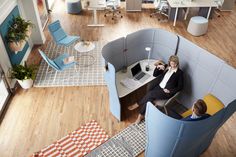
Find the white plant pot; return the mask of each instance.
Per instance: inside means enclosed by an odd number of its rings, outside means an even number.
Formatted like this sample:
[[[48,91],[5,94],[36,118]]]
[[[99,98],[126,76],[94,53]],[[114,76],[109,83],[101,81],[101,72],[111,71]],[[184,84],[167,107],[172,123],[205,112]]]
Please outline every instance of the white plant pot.
[[[33,80],[32,79],[29,79],[25,80],[17,80],[19,84],[20,84],[23,89],[27,89],[31,88],[33,84]]]
[[[26,43],[26,41],[24,40],[22,40],[18,42],[10,42],[9,45],[10,49],[15,52],[16,55],[18,53],[16,52],[22,51]]]

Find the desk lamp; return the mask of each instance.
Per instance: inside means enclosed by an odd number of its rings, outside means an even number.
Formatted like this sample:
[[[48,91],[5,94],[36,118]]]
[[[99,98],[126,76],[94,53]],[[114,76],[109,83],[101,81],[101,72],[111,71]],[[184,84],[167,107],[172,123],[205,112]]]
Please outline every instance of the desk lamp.
[[[148,51],[148,63],[146,67],[146,71],[149,71],[150,68],[149,63],[150,58],[151,48],[150,47],[146,47],[145,50]]]

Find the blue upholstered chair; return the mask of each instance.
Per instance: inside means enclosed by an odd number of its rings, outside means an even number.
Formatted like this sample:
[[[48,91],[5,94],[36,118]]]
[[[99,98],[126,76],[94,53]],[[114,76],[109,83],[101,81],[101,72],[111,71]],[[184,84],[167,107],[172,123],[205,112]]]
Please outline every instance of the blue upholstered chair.
[[[210,117],[206,119],[197,121],[188,121],[178,120],[170,117],[166,115],[161,112],[152,104],[148,101],[147,109],[145,117],[146,121],[147,142],[145,154],[146,157],[197,157],[201,154],[208,148],[212,141],[215,135],[218,130],[236,110],[236,100],[234,100],[225,107]]]
[[[69,46],[79,39],[81,38],[78,36],[71,36],[67,35],[63,29],[62,28],[59,20],[56,21],[48,25],[48,27],[49,31],[53,38],[53,39],[58,45]]]
[[[53,81],[54,82],[57,75],[58,70],[60,72],[64,70],[73,66],[74,66],[75,70],[75,72],[77,72],[76,67],[76,63],[78,62],[74,62],[76,61],[66,64],[65,65],[63,61],[64,59],[69,57],[69,54],[65,53],[61,55],[60,55],[56,58],[52,60],[51,59],[47,57],[45,53],[39,49],[40,50],[38,50],[43,59],[45,60],[48,65],[46,73],[47,71],[48,73],[49,67],[49,66],[53,68],[56,71],[55,74]]]

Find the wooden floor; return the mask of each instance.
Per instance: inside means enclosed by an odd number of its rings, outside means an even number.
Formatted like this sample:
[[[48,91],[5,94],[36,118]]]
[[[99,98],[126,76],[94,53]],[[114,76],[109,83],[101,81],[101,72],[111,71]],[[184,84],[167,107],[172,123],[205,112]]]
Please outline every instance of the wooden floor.
[[[109,111],[109,100],[107,86],[94,86],[90,87],[75,87],[41,88],[34,88],[27,90],[18,90],[10,103],[0,127],[0,157],[26,157],[66,135],[90,120],[95,119],[107,132],[111,136],[117,133],[126,127],[134,121],[137,115],[137,111],[126,111],[124,115],[124,121],[119,122],[113,117]],[[98,40],[109,41],[144,28],[161,28],[181,35],[212,53],[221,58],[230,64],[236,67],[236,7],[234,7],[234,11],[230,13],[224,13],[220,18],[214,17],[209,23],[209,29],[207,34],[201,37],[194,37],[186,32],[187,22],[178,22],[176,27],[172,27],[173,22],[163,23],[159,23],[156,18],[150,18],[149,14],[153,11],[149,9],[145,9],[141,12],[131,13],[126,13],[123,9],[124,18],[114,22],[108,17],[105,19],[102,12],[98,13],[100,22],[104,23],[106,27],[96,28],[86,26],[91,22],[92,14],[90,11],[85,11],[80,15],[70,15],[65,13],[64,1],[57,0],[53,12],[51,13],[50,22],[58,19],[61,21],[64,29],[71,34],[79,34],[83,40]],[[236,114],[234,114],[219,130],[208,150],[201,156],[204,157],[231,157],[236,156]],[[41,59],[35,49],[29,57],[29,62],[38,64]],[[135,95],[131,97],[132,103],[136,101]],[[51,39],[45,30],[47,41]],[[127,105],[127,102],[122,105]]]

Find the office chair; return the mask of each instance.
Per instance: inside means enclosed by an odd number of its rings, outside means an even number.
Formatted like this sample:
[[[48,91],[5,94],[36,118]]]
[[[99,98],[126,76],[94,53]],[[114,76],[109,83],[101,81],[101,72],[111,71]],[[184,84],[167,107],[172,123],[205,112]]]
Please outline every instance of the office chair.
[[[167,17],[168,17],[168,12],[167,14],[168,10],[168,4],[167,0],[154,0],[153,5],[154,3],[154,6],[157,11],[151,14],[150,13],[150,17],[153,17],[155,15],[163,15]],[[161,19],[158,18],[159,22]]]
[[[123,18],[123,17],[119,8],[120,8],[120,0],[109,0],[106,2],[107,6],[106,10],[107,10],[104,15],[105,18],[108,14],[112,14],[112,20],[114,20],[114,19],[119,17],[122,18]]]
[[[217,16],[218,17],[222,16],[221,15],[220,12],[220,8],[221,8],[224,2],[224,0],[217,0],[213,1],[217,4],[217,7],[214,11],[214,12]]]
[[[170,98],[169,99],[161,100],[154,100],[152,103],[157,107],[164,108],[165,114],[168,115],[168,112],[166,106],[167,106],[173,102],[180,93],[181,92],[178,92]]]

